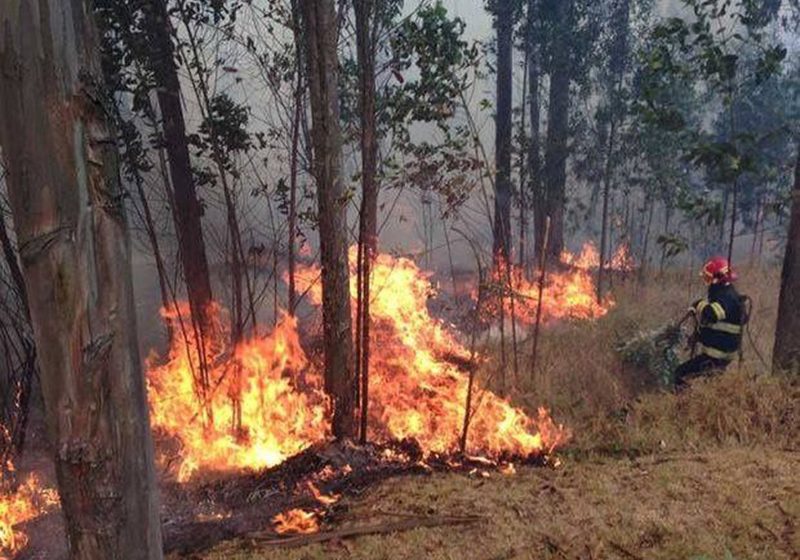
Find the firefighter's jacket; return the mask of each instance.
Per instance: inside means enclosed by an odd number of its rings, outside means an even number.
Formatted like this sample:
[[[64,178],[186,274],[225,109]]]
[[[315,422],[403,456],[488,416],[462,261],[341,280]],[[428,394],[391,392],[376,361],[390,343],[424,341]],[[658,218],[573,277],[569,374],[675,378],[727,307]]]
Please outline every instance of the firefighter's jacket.
[[[692,308],[695,312],[699,322],[698,343],[698,352],[715,359],[730,362],[737,356],[741,345],[745,312],[741,296],[731,284],[723,285],[717,284],[709,287],[708,296],[696,302]]]

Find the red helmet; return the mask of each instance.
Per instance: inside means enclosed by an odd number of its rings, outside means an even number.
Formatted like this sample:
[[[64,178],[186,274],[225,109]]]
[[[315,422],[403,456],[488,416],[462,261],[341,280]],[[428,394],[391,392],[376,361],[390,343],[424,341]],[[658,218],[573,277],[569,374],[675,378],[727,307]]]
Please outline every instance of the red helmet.
[[[707,284],[728,284],[738,279],[737,274],[733,271],[727,259],[720,257],[715,257],[706,262],[702,271],[702,275]]]

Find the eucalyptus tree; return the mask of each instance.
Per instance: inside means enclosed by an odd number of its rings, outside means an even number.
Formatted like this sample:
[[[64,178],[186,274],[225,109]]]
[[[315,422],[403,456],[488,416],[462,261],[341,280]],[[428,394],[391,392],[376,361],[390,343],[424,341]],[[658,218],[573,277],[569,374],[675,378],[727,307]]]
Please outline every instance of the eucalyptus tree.
[[[8,170],[7,184],[38,353],[42,389],[71,557],[81,559],[153,560],[163,557],[158,497],[142,366],[139,356],[131,276],[129,241],[117,162],[115,135],[105,92],[92,7],[84,0],[34,0],[22,3],[11,0],[0,2],[0,22],[5,34],[0,50],[0,142]]]
[[[338,30],[336,12],[333,0],[300,0],[306,42],[305,51],[312,117],[313,173],[316,180],[322,273],[323,311],[323,324],[326,390],[332,396],[334,409],[333,432],[338,439],[355,436],[354,410],[355,379],[353,374],[351,316],[345,185],[342,174],[342,139],[338,90],[339,63],[337,53]]]

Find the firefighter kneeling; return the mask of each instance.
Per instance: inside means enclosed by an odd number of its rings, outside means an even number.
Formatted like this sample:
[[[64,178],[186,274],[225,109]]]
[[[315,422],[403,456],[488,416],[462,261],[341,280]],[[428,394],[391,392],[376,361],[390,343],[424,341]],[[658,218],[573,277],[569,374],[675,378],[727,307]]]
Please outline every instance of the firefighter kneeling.
[[[685,387],[689,379],[723,370],[739,355],[742,339],[743,326],[746,322],[746,313],[743,299],[738,293],[732,283],[738,278],[725,258],[714,258],[707,262],[702,271],[702,276],[708,287],[708,296],[694,303],[690,309],[697,321],[698,329],[696,335],[696,355],[678,367],[674,375],[676,388],[680,389]]]

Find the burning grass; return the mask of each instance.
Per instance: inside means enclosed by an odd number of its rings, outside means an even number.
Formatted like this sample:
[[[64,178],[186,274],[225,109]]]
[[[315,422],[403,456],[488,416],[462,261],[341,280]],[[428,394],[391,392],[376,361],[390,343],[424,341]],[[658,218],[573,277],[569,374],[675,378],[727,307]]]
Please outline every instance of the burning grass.
[[[330,408],[321,386],[321,375],[302,349],[295,319],[287,316],[269,335],[251,338],[230,351],[226,343],[228,330],[223,314],[217,309],[213,340],[205,341],[206,349],[201,362],[196,341],[187,328],[186,306],[163,314],[177,335],[165,363],[151,359],[148,375],[152,425],[179,442],[177,480],[186,481],[199,470],[233,471],[274,466],[311,445],[327,440]],[[470,363],[471,356],[457,336],[440,321],[430,315],[426,302],[433,293],[429,277],[409,260],[379,254],[374,265],[371,310],[373,320],[370,371],[370,440],[381,442],[411,439],[418,443],[425,454],[456,452],[464,424],[469,379],[459,364]],[[525,457],[548,454],[567,439],[567,431],[553,422],[546,410],[539,408],[533,417],[489,391],[481,391],[471,412],[466,452],[495,459],[509,456]],[[298,271],[298,289],[308,290],[313,303],[320,305],[319,269],[308,267]],[[197,380],[202,374],[207,377],[206,390]],[[352,273],[352,297],[356,295],[356,279]],[[200,362],[208,364],[204,373]]]
[[[680,396],[655,394],[631,405],[627,418],[615,419],[618,431],[608,435],[596,430],[591,436],[605,443],[618,442],[619,448],[597,448],[597,441],[579,437],[561,454],[563,462],[559,469],[534,469],[518,465],[515,476],[507,476],[498,471],[438,472],[427,477],[395,478],[371,487],[357,498],[343,497],[324,530],[371,525],[390,512],[421,516],[480,516],[484,521],[478,525],[440,529],[418,529],[393,535],[363,536],[351,541],[309,546],[299,549],[273,549],[239,540],[223,545],[201,557],[206,560],[235,559],[399,558],[645,558],[649,559],[700,558],[794,559],[800,547],[800,480],[795,473],[800,456],[800,384],[791,378],[766,376],[759,378],[733,372],[725,376],[698,383]]]
[[[541,321],[546,324],[566,319],[593,320],[605,316],[614,305],[613,298],[607,297],[598,302],[594,275],[599,263],[599,256],[592,243],[587,243],[579,255],[564,251],[561,257],[561,266],[557,269],[548,272],[541,296]],[[523,269],[516,265],[509,267],[503,265],[494,271],[494,285],[507,287],[496,291],[508,292],[503,300],[503,311],[506,318],[514,315],[518,324],[525,326],[535,324],[540,296],[538,272],[533,279],[528,277]],[[483,305],[482,315],[490,321],[498,317],[500,308],[499,296],[491,293]],[[473,290],[473,299],[477,299],[477,291]]]
[[[231,353],[227,347],[227,325],[222,311],[216,311],[215,338],[208,343],[205,359],[212,384],[208,393],[197,392],[200,363],[195,335],[181,325],[186,325],[187,308],[183,305],[180,310],[163,313],[176,332],[184,332],[186,336],[176,336],[166,363],[158,364],[156,357],[150,358],[148,372],[148,392],[151,408],[151,421],[154,428],[179,440],[177,479],[184,482],[201,468],[223,471],[272,467],[329,436],[328,401],[322,390],[320,377],[312,370],[299,341],[296,318],[286,317],[268,336],[252,338],[242,343]]]

